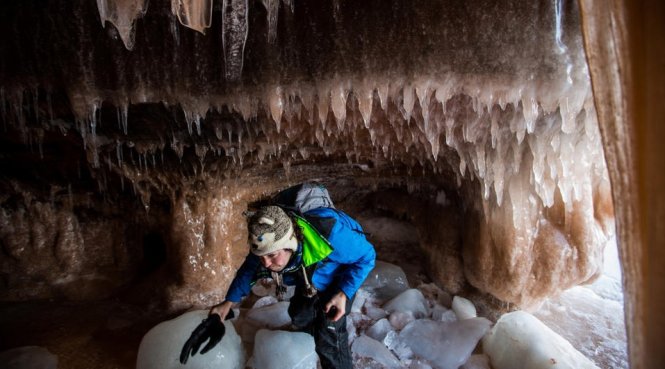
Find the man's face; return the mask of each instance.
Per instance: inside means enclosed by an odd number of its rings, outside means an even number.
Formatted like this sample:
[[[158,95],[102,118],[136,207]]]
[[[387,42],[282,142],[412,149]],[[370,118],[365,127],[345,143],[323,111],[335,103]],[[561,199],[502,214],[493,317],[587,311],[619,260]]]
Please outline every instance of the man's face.
[[[260,260],[263,266],[268,269],[272,271],[278,272],[284,269],[284,268],[288,263],[293,252],[292,250],[288,249],[281,249],[272,253],[260,256]]]

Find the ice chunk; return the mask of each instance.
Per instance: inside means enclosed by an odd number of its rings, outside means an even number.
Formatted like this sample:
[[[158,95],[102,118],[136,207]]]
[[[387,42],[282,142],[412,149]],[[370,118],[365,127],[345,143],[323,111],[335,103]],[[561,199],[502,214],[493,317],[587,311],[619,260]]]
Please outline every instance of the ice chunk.
[[[414,353],[408,345],[406,341],[402,338],[399,335],[396,331],[390,331],[386,336],[383,341],[384,344],[402,361],[408,361],[414,357]]]
[[[415,354],[431,362],[434,367],[440,369],[456,369],[467,361],[479,341],[490,328],[491,322],[484,318],[472,318],[456,322],[438,322],[427,320],[418,320],[411,323],[404,328],[400,334],[400,338],[412,349]]]
[[[259,299],[253,304],[252,309],[256,309],[267,306],[279,303],[279,301],[276,297],[272,296],[265,296]]]
[[[491,369],[489,358],[486,354],[476,354],[471,356],[467,362],[460,369]]]
[[[394,311],[396,312],[391,313],[388,319],[390,323],[395,329],[400,330],[404,328],[408,324],[416,319],[411,312]]]
[[[369,358],[384,366],[386,368],[392,368],[396,369],[401,367],[399,360],[391,353],[389,349],[380,342],[373,339],[365,335],[362,335],[355,339],[352,345],[352,354]]]
[[[437,303],[436,303],[431,310],[431,319],[437,321],[456,321],[458,320],[457,316],[454,311],[443,306]]]
[[[208,314],[208,310],[199,310],[186,313],[172,320],[163,322],[152,328],[143,338],[139,346],[136,369],[160,369],[183,368],[179,361],[179,356],[183,346],[194,330]],[[189,358],[186,367],[190,369],[210,369],[223,367],[233,369],[243,369],[246,360],[245,353],[240,338],[231,322],[225,321],[226,331],[224,337],[212,350],[203,355],[197,354]]]
[[[316,369],[317,365],[318,357],[315,351],[315,345],[313,337],[307,333],[299,332],[275,331],[262,329],[257,332],[255,340],[254,351],[254,367],[258,369]]]
[[[571,368],[581,369],[598,367],[578,351],[566,340],[557,334],[532,315],[523,311],[515,311],[502,316],[483,340],[483,347],[485,352],[490,358],[492,366],[496,369],[510,369]]]
[[[0,361],[3,369],[56,369],[58,365],[58,361],[57,356],[53,355],[45,348],[37,346],[25,346],[7,350],[0,353]]]
[[[365,290],[361,287],[356,293],[354,297],[351,309],[351,312],[358,313],[362,312],[362,308],[365,304],[370,296],[370,293]]]
[[[388,300],[398,295],[409,288],[407,278],[404,272],[399,266],[385,262],[377,260],[374,268],[370,273],[362,286],[362,288],[374,293],[377,298],[383,300]]]
[[[458,319],[461,320],[477,317],[476,309],[472,302],[465,298],[458,296],[454,296],[452,303],[452,309],[455,313]]]
[[[367,315],[370,319],[374,320],[378,320],[384,318],[388,315],[386,311],[381,308],[375,306],[370,303],[365,302],[364,309],[365,315]]]
[[[410,313],[417,319],[428,316],[428,310],[427,303],[421,291],[417,289],[408,289],[386,303],[383,308],[390,313],[397,312],[405,312]]]
[[[291,324],[291,319],[288,313],[289,302],[284,301],[251,309],[247,314],[247,319],[251,320],[269,328],[277,328],[286,326]]]
[[[415,360],[414,360],[409,364],[408,369],[432,369],[432,366],[424,360],[417,359]]]
[[[383,342],[384,339],[389,332],[394,330],[387,318],[383,318],[374,323],[366,332],[367,336],[379,341]]]

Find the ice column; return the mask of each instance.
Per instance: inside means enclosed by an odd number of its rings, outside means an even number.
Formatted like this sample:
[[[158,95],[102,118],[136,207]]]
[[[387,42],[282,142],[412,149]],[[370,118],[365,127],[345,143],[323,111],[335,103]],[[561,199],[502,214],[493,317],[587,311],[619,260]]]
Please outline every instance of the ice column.
[[[222,18],[223,40],[223,44],[225,60],[225,73],[227,81],[239,81],[241,77],[243,65],[244,49],[248,31],[248,5],[247,0],[223,0]]]

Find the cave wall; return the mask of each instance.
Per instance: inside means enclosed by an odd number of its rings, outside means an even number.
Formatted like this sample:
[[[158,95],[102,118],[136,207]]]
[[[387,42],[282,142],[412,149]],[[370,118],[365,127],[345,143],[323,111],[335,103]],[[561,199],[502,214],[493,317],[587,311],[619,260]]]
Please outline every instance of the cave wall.
[[[665,307],[665,276],[662,272],[662,265],[665,258],[665,234],[662,223],[665,206],[665,175],[663,171],[665,152],[662,142],[665,132],[662,122],[665,111],[662,101],[665,96],[665,74],[662,69],[665,64],[665,45],[662,40],[665,33],[665,5],[657,1],[612,1],[601,6],[593,1],[581,1],[585,42],[600,125],[616,211],[617,233],[624,285],[626,321],[631,368],[662,368],[665,364],[665,353],[662,349],[662,343],[665,338],[665,321],[662,312]]]
[[[101,1],[121,8],[95,8],[94,2],[37,2],[2,4],[0,94],[4,135],[3,188],[13,194],[11,179],[34,189],[34,199],[20,205],[42,216],[22,215],[22,221],[8,220],[2,228],[7,241],[21,232],[10,223],[49,228],[61,205],[49,205],[49,187],[69,188],[75,194],[96,193],[89,209],[109,203],[118,213],[142,214],[118,224],[111,214],[98,214],[98,227],[127,235],[125,222],[141,229],[123,246],[115,237],[98,242],[109,250],[138,256],[145,234],[158,232],[165,241],[166,262],[153,276],[139,282],[148,289],[151,282],[162,286],[165,305],[206,305],[220,297],[245,252],[243,224],[237,219],[249,203],[300,179],[355,177],[357,185],[417,188],[435,183],[459,193],[461,213],[466,230],[457,243],[429,232],[438,222],[450,222],[432,204],[404,209],[419,227],[431,273],[443,286],[460,291],[466,283],[504,302],[528,308],[543,298],[575,284],[590,282],[600,272],[604,243],[614,232],[609,186],[580,30],[580,15],[574,1],[518,4],[507,1],[430,1],[416,8],[408,2],[373,2],[330,1],[315,6],[305,3],[276,2],[278,17],[259,2],[240,2],[236,10],[249,27],[229,30],[220,20],[232,15],[218,5],[209,9],[212,19],[208,29],[173,12],[168,3]],[[25,296],[15,291],[48,285],[42,296],[57,295],[51,274],[36,274],[12,260],[15,250],[3,254],[3,275],[28,275],[29,282],[7,285],[7,296]],[[128,272],[99,296],[116,291],[121,282],[140,276],[140,256],[115,264],[113,273]],[[11,249],[38,250],[26,236],[20,242],[3,241]],[[3,201],[7,220],[19,208]],[[57,245],[57,231],[43,244]],[[83,223],[82,208],[70,223]],[[80,250],[95,241],[67,245]],[[83,265],[98,265],[92,253]],[[51,268],[58,268],[57,258],[48,259]]]

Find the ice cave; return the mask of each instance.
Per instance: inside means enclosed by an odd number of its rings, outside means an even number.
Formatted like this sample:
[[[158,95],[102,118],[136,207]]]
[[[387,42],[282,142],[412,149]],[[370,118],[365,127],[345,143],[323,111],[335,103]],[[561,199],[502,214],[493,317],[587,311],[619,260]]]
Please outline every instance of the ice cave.
[[[317,368],[311,336],[279,329],[289,323],[283,305],[271,298],[268,285],[255,287],[254,294],[240,305],[237,319],[226,322],[228,334],[212,354],[200,355],[182,367],[176,358],[182,342],[209,307],[221,301],[248,250],[245,211],[291,185],[313,180],[326,186],[337,206],[361,222],[377,252],[377,268],[356,295],[348,321],[356,368],[665,368],[665,278],[662,265],[665,260],[665,144],[665,102],[665,7],[661,1],[511,0],[327,0],[307,1],[285,0],[21,0],[0,3],[0,120],[0,368]]]

